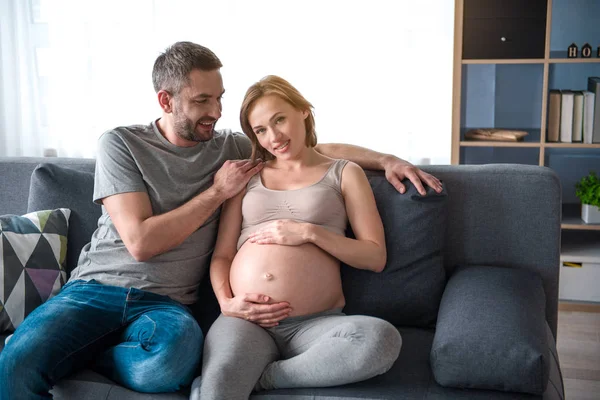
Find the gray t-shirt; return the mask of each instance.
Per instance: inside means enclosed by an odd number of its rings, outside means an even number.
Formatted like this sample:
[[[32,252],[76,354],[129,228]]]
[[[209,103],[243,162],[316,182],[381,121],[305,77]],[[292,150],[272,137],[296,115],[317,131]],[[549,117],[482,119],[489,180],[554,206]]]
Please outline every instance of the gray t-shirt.
[[[214,175],[226,160],[250,158],[251,144],[245,135],[227,130],[217,131],[212,139],[188,148],[176,146],[166,140],[160,133],[154,121],[150,124],[120,127],[104,133],[99,139],[95,173],[94,202],[101,204],[101,199],[116,194],[130,192],[146,192],[150,199],[154,215],[165,213],[179,207],[212,185]],[[102,213],[90,243],[83,248],[77,267],[73,270],[70,280],[81,279],[87,280],[94,279],[103,284],[141,289],[167,296],[184,304],[191,304],[198,299],[197,291],[201,280],[205,277],[215,243],[220,209],[213,213],[204,224],[178,247],[143,262],[136,261],[127,250],[106,210],[103,206]]]

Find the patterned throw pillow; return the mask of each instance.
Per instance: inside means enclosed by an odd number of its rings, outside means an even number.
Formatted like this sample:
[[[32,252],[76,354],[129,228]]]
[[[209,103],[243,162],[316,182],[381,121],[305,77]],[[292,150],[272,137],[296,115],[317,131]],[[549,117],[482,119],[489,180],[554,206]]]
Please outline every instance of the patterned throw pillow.
[[[68,223],[70,214],[70,209],[61,208],[53,210],[46,210],[29,213],[22,216],[14,215],[5,215],[0,217],[0,332],[13,331],[17,328],[28,314],[59,291],[66,281],[67,277],[65,266],[67,243]]]

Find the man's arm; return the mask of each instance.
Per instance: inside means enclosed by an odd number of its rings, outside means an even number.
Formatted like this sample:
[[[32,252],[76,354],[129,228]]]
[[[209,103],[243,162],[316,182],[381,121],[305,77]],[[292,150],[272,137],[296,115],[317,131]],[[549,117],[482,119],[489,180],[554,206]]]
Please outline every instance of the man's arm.
[[[423,195],[426,193],[423,186],[423,182],[440,194],[442,190],[442,185],[439,179],[419,169],[412,164],[393,155],[381,153],[363,147],[347,144],[340,144],[328,143],[326,144],[318,144],[315,149],[320,153],[329,157],[353,161],[364,169],[384,170],[387,180],[401,193],[405,193],[406,187],[400,182],[406,177],[413,183],[420,194]]]
[[[118,194],[106,197],[102,201],[127,249],[137,261],[144,261],[156,255],[161,254],[179,245],[208,219],[224,201],[238,193],[244,188],[250,178],[262,168],[262,163],[255,164],[245,160],[238,161],[227,161],[215,175],[213,185],[178,208],[159,215],[153,215],[149,196],[144,192],[132,192]]]

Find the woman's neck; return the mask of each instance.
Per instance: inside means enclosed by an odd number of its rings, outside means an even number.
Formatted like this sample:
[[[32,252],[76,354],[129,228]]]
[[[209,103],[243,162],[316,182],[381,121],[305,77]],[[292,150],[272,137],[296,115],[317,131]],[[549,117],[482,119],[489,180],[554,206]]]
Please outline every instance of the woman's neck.
[[[302,169],[302,168],[314,166],[323,160],[324,156],[317,152],[313,146],[309,148],[304,148],[302,152],[298,154],[298,156],[293,158],[284,160],[276,158],[269,163],[272,168],[279,169],[289,171],[294,171]]]

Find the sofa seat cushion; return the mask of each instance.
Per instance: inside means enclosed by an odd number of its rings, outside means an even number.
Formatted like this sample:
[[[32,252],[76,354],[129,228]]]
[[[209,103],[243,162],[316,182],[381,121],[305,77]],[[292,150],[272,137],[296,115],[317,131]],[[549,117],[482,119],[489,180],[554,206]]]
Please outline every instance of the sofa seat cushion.
[[[531,271],[508,268],[485,266],[469,266],[456,269],[448,283],[441,302],[435,337],[431,353],[431,364],[437,383],[450,387],[487,389],[536,394],[541,394],[546,390],[551,354],[546,332],[545,309],[546,302],[541,280],[538,275]]]
[[[387,180],[382,172],[366,171],[368,176],[384,226],[387,252],[387,263],[385,269],[380,273],[353,268],[342,264],[342,280],[346,303],[344,310],[345,314],[363,314],[382,318],[397,326],[410,326],[428,328],[435,326],[439,304],[445,286],[446,280],[443,258],[444,239],[446,235],[447,195],[445,190],[439,194],[428,187],[426,196],[421,196],[409,181],[403,181],[407,189],[404,194],[400,194]],[[350,228],[347,235],[354,238]]]
[[[31,176],[28,204],[28,211],[63,207],[72,210],[69,222],[71,227],[68,237],[69,244],[67,254],[67,269],[69,273],[76,267],[81,250],[90,240],[97,226],[97,222],[102,213],[101,207],[92,201],[94,178],[93,165],[89,166],[87,170],[83,168],[77,169],[52,163],[42,163],[35,168]]]
[[[520,400],[529,399],[562,400],[562,387],[558,386],[560,390],[555,390],[553,385],[548,385],[548,391],[542,396],[486,390],[450,388],[443,387],[436,383],[430,368],[429,356],[434,336],[434,331],[410,327],[404,328],[398,328],[403,338],[403,345],[399,358],[391,369],[384,374],[365,381],[338,387],[322,388],[290,389],[280,389],[256,393],[251,396],[250,400],[401,400],[444,400],[448,399],[461,400]],[[552,365],[555,382],[561,383],[557,362]],[[551,341],[551,332],[548,326],[547,333]]]
[[[6,215],[0,216],[0,293],[0,332],[13,332],[32,311],[58,292],[66,282],[67,276],[65,261],[67,248],[67,240],[70,210],[63,208],[51,210],[41,210],[23,215]]]
[[[352,400],[356,399],[399,400],[407,399],[430,400],[452,399],[461,400],[488,400],[529,399],[564,400],[555,347],[550,328],[546,327],[548,338],[553,355],[550,367],[550,380],[546,393],[542,396],[483,390],[444,388],[435,382],[429,364],[429,356],[434,336],[434,331],[414,328],[399,328],[403,341],[403,347],[399,357],[394,366],[385,374],[366,381],[340,387],[273,390],[254,394],[249,399],[254,400]],[[167,394],[142,394],[131,391],[92,371],[86,370],[74,374],[58,383],[52,392],[57,400],[72,399],[100,400],[105,399],[150,399],[165,400],[188,399],[189,387],[177,393]],[[4,337],[0,334],[0,348],[1,350]]]

